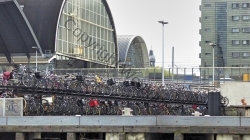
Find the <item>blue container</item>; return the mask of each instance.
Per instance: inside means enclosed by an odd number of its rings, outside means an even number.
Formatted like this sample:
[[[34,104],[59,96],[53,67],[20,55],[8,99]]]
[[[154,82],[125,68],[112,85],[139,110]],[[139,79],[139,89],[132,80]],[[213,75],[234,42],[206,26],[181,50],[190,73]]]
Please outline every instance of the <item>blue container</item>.
[[[193,76],[191,75],[185,75],[184,78],[184,80],[192,81],[193,80]]]

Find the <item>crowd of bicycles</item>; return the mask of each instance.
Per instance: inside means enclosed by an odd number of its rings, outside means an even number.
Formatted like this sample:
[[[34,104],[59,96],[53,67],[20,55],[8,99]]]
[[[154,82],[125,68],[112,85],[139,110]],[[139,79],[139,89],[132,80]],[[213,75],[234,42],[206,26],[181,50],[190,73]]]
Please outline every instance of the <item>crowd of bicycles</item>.
[[[24,116],[50,116],[57,115],[55,116],[82,115],[122,115],[122,111],[125,108],[129,108],[133,111],[131,113],[134,115],[178,115],[191,116],[194,111],[198,111],[204,114],[206,114],[207,109],[206,106],[200,105],[185,105],[169,103],[163,103],[165,102],[160,103],[132,101],[111,100],[99,99],[94,99],[66,96],[59,96],[45,97],[41,98],[40,96],[28,95],[24,95]]]
[[[132,79],[128,80],[111,78],[104,78],[97,74],[90,74],[86,75],[74,74],[57,75],[50,71],[36,72],[28,72],[24,65],[21,70],[14,70],[8,73],[10,75],[3,75],[1,86],[18,86],[27,88],[30,88],[35,91],[41,91],[44,93],[57,93],[57,96],[49,96],[45,98],[41,95],[37,95],[25,94],[21,96],[25,99],[24,115],[73,115],[77,114],[86,115],[120,115],[123,107],[128,107],[132,109],[134,115],[191,115],[197,108],[201,112],[205,112],[208,99],[208,92],[205,90],[193,89],[189,86],[185,85],[170,83],[163,85],[148,81],[141,81],[138,79]],[[6,91],[1,93],[0,94],[1,99],[11,97],[12,91]],[[94,95],[101,97],[114,97],[117,99],[85,98],[85,96]],[[229,101],[226,97],[221,97],[221,102],[223,106],[227,105]],[[77,93],[77,97],[62,95],[66,91],[73,95]],[[141,99],[142,101],[130,100],[128,99]],[[198,103],[201,106],[193,106]],[[46,99],[54,97],[49,101]],[[128,100],[121,100],[125,98]],[[159,102],[152,102],[156,100]]]

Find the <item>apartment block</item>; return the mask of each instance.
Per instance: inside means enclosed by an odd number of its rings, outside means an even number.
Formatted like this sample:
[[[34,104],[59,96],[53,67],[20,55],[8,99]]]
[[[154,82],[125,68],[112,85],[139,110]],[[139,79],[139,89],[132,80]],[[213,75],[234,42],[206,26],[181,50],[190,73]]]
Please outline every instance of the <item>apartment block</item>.
[[[201,52],[199,56],[201,60],[201,67],[213,67],[213,47],[209,45],[212,43],[217,44],[214,48],[214,67],[250,67],[250,0],[202,0],[202,4],[200,6],[201,16],[199,20],[201,24],[201,28],[199,32],[201,36],[201,40],[199,44],[201,48]]]

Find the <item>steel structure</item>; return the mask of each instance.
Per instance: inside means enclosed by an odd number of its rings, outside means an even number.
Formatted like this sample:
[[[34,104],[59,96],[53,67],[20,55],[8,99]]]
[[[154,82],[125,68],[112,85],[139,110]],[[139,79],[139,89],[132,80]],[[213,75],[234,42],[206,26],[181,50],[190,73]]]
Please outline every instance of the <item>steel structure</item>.
[[[38,63],[46,63],[51,62],[50,58],[55,58],[55,60],[63,60],[67,61],[70,59],[80,60],[82,64],[81,67],[91,67],[92,64],[95,63],[101,66],[107,66],[116,67],[116,63],[112,63],[114,58],[117,62],[118,58],[118,51],[115,24],[110,10],[106,0],[94,1],[84,1],[78,0],[68,1],[64,0],[48,1],[18,0],[0,0],[0,18],[6,20],[1,20],[0,29],[0,45],[4,47],[0,47],[0,63],[4,64],[11,63],[35,63],[35,51],[31,46],[37,46],[38,50]],[[99,55],[107,55],[113,59],[108,60],[102,60],[98,59],[98,48],[104,53]]]
[[[127,67],[138,68],[144,68],[149,66],[149,59],[147,47],[145,42],[142,37],[138,36],[128,35],[118,35],[118,39],[119,55],[119,61],[120,65],[126,65]]]

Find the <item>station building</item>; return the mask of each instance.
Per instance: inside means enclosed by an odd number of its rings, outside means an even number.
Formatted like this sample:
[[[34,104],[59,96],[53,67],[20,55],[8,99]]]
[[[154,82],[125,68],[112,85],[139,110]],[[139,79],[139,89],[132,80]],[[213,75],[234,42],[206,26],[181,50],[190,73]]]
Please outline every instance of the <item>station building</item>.
[[[123,42],[118,44],[115,25],[110,9],[106,0],[40,0],[36,1],[32,0],[0,0],[0,18],[5,20],[0,20],[0,65],[4,66],[16,64],[27,64],[30,68],[34,67],[36,62],[41,69],[48,66],[56,68],[102,68],[106,67],[115,68],[120,64],[128,64],[134,67],[146,67],[149,63],[146,44],[140,36],[124,36],[127,40],[127,42]]]
[[[138,36],[128,35],[117,35],[118,39],[119,55],[119,64],[121,67],[125,65],[127,66],[125,67],[136,68],[142,68],[149,67],[149,57],[147,54],[148,52],[146,44],[142,37]]]

